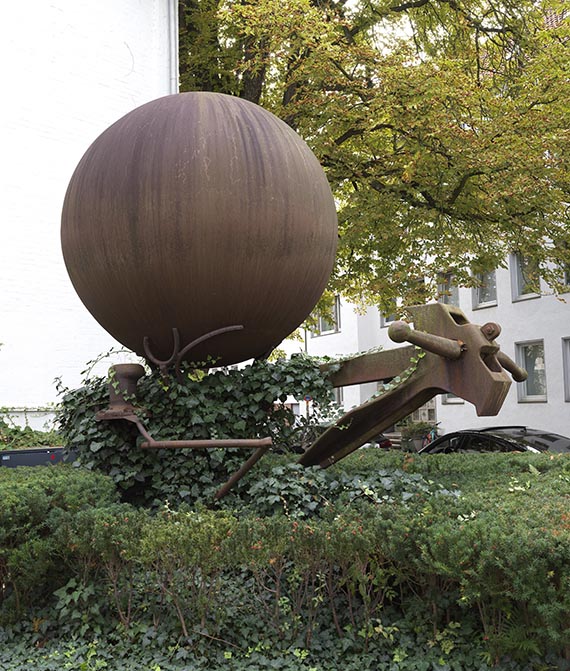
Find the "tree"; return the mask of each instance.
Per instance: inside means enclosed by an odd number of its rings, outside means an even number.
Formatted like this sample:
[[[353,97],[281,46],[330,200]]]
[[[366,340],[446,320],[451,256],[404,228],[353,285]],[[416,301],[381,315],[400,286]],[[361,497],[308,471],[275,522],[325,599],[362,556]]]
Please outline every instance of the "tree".
[[[231,93],[263,105],[285,120],[304,137],[324,166],[338,203],[340,234],[338,258],[330,288],[358,303],[379,305],[386,312],[392,312],[397,297],[410,304],[436,295],[439,274],[451,271],[460,285],[473,285],[473,275],[503,265],[509,251],[536,259],[540,272],[555,293],[563,290],[561,269],[570,264],[570,95],[569,20],[561,0],[284,0],[180,0],[181,28],[180,54],[182,90],[206,89]]]

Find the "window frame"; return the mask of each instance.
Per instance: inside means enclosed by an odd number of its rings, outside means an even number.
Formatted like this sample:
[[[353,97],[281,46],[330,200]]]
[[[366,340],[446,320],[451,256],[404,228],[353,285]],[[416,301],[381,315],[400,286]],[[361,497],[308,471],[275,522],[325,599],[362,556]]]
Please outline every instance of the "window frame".
[[[563,372],[564,396],[564,402],[570,402],[570,336],[562,338],[562,350]]]
[[[562,293],[566,293],[570,292],[570,265],[563,267],[562,276],[562,282],[566,290]]]
[[[480,300],[480,292],[483,287],[479,286],[473,287],[472,294],[472,310],[482,309],[490,307],[494,307],[498,305],[497,292],[497,287],[496,270],[492,270],[492,271],[477,273],[473,276],[482,282],[485,276],[493,276],[494,280],[494,299],[485,301]]]
[[[518,253],[514,253],[510,255],[510,267],[511,283],[512,301],[516,302],[539,298],[541,297],[540,291],[537,292],[532,290],[525,293],[523,291],[524,287],[521,287],[520,279],[524,276],[524,269],[523,271],[524,262],[528,263],[532,263],[532,259],[525,257]],[[539,291],[540,289],[540,275],[537,279]]]
[[[544,394],[532,394],[528,393],[528,379],[517,384],[518,403],[544,403],[548,402],[548,388],[546,374],[546,360],[544,343],[544,339],[536,339],[532,340],[515,342],[515,358],[518,365],[526,370],[526,357],[523,350],[527,347],[540,344],[542,347],[542,355],[544,370]]]
[[[323,323],[329,324],[328,318],[320,314],[317,317],[316,330],[312,331],[311,337],[319,337],[325,335],[329,335],[341,332],[341,311],[340,296],[335,294],[332,313],[332,324],[333,328],[329,329],[323,329]]]
[[[344,408],[344,387],[340,386],[342,387],[334,387],[333,390],[334,403],[340,408]]]
[[[454,282],[454,274],[450,272],[439,274],[437,289],[438,287],[438,302],[447,305],[452,305],[456,307],[460,307],[459,294],[459,287]]]
[[[393,322],[397,321],[397,317],[396,313],[391,314],[387,316],[383,314],[385,313],[380,312],[380,327],[383,328],[388,328]]]
[[[441,401],[442,405],[460,405],[465,403],[464,399],[452,393],[445,393],[441,395]]]

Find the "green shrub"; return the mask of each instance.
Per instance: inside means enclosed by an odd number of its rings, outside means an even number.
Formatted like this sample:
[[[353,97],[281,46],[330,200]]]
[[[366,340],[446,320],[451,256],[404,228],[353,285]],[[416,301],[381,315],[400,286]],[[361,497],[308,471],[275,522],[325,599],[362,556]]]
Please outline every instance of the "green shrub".
[[[61,548],[57,543],[53,533],[64,519],[83,509],[99,505],[105,505],[117,499],[116,491],[112,482],[103,475],[81,471],[65,464],[51,467],[33,468],[0,469],[0,579],[2,586],[0,597],[1,612],[4,617],[15,617],[32,603],[40,604],[66,579],[61,560]]]
[[[30,426],[21,427],[10,423],[0,417],[0,450],[7,450],[32,447],[47,446],[59,446],[63,445],[63,438],[59,432],[55,430],[44,431],[32,429]]]
[[[332,387],[320,371],[316,360],[303,356],[296,356],[287,361],[281,360],[275,363],[260,361],[239,370],[218,370],[202,376],[189,376],[182,384],[173,379],[167,382],[156,372],[139,380],[138,393],[141,417],[156,440],[272,437],[276,450],[288,450],[299,438],[299,427],[291,410],[283,404],[289,394],[301,399],[309,394],[320,411],[314,414],[314,422],[322,421],[322,412],[332,411]],[[96,422],[95,413],[108,405],[107,381],[102,379],[89,380],[81,389],[67,392],[63,397],[59,417],[62,432],[69,446],[77,450],[82,464],[91,469],[99,469],[110,475],[122,490],[126,500],[148,504],[168,500],[174,504],[211,500],[216,491],[241,465],[250,454],[243,450],[143,450],[136,447],[142,440],[133,424],[120,421]]]
[[[495,663],[514,669],[564,656],[570,651],[570,457],[561,455],[446,455],[427,457],[365,449],[325,471],[287,464],[287,455],[268,457],[258,479],[226,499],[223,509],[168,505],[149,511],[116,501],[112,479],[68,467],[0,470],[3,502],[0,506],[4,616],[32,605],[40,607],[38,636],[85,634],[92,628],[99,636],[134,641],[143,649],[176,647],[191,668],[215,668],[230,658],[239,670],[246,660],[260,668],[336,668],[327,662],[331,649],[350,664],[359,657],[376,669],[486,668]]]

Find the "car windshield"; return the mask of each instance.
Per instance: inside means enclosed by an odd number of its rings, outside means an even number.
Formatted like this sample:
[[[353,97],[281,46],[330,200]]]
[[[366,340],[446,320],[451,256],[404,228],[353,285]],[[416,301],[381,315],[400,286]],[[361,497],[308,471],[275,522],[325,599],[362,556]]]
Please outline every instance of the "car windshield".
[[[494,452],[501,452],[524,451],[524,446],[505,440],[505,437],[491,434],[472,432],[466,431],[443,437],[434,442],[432,446],[428,445],[425,451],[432,454],[453,452],[460,453],[477,452],[475,453]]]
[[[532,447],[541,451],[549,451],[559,453],[566,452],[570,452],[570,439],[563,436],[545,431],[530,429],[522,427],[498,427],[494,429],[489,429],[484,432],[518,442],[523,445]]]

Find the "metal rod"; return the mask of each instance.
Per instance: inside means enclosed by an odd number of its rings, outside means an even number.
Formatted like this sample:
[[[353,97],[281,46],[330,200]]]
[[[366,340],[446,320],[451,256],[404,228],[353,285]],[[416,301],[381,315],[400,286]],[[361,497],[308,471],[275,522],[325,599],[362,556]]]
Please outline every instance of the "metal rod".
[[[148,440],[140,444],[140,447],[150,449],[157,449],[161,448],[170,449],[185,448],[198,449],[221,448],[249,448],[253,449],[260,448],[264,448],[268,449],[272,444],[272,439],[268,437],[259,439],[220,439],[188,440],[178,440],[164,441]]]
[[[528,376],[528,374],[526,370],[520,367],[511,359],[506,354],[499,350],[496,355],[496,357],[502,367],[509,372],[510,372],[513,378],[517,382],[522,382],[526,380]]]
[[[239,470],[234,473],[224,485],[222,485],[215,495],[215,499],[218,500],[225,496],[229,491],[259,460],[266,452],[269,448],[269,444],[258,448],[256,452],[241,466]]]
[[[463,351],[462,345],[459,341],[412,329],[406,322],[400,321],[396,321],[391,324],[388,331],[389,338],[398,343],[406,341],[418,346],[428,351],[448,359],[453,360],[459,359]]]

